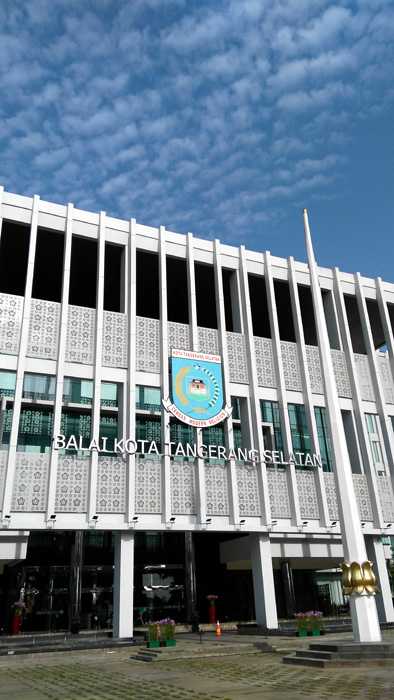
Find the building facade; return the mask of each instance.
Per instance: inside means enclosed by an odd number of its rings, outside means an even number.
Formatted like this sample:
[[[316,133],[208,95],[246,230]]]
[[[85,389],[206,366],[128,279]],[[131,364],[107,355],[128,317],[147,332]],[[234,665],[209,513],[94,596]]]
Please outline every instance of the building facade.
[[[303,263],[194,237],[118,219],[0,190],[0,440],[0,559],[4,564],[25,559],[31,541],[41,537],[37,567],[45,551],[45,534],[49,548],[64,535],[75,575],[69,587],[70,620],[80,616],[81,537],[114,549],[105,590],[113,594],[113,624],[116,635],[131,636],[134,621],[155,612],[155,595],[163,601],[179,594],[183,620],[204,616],[198,608],[199,562],[203,593],[215,593],[216,579],[207,580],[209,570],[220,578],[219,565],[227,571],[227,599],[244,594],[253,600],[252,613],[260,624],[275,629],[280,606],[289,616],[304,603],[294,595],[294,571],[326,572],[319,582],[336,605],[344,603],[332,574],[343,560],[337,487],[308,266]],[[378,610],[381,621],[394,621],[386,559],[390,554],[382,539],[394,534],[394,284],[319,267],[319,279],[341,414],[367,550],[379,579]],[[177,419],[164,404],[171,400],[171,359],[175,349],[192,357],[217,356],[221,366],[224,420],[204,427]],[[164,555],[183,550],[171,572]],[[202,392],[200,379],[192,391]]]

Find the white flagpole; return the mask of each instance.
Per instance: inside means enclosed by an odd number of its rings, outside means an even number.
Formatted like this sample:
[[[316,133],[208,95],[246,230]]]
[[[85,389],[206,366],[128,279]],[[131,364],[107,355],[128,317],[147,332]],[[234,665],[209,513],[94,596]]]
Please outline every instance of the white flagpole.
[[[341,533],[345,559],[347,562],[356,564],[353,568],[363,580],[363,565],[367,560],[366,549],[353,482],[352,473],[339,402],[324,311],[317,266],[313,249],[307,211],[305,208],[303,214],[306,246],[309,268],[316,328],[325,390],[327,416],[334,460],[334,471],[340,516]],[[377,642],[381,640],[375,597],[362,588],[362,593],[354,592],[350,595],[350,608],[354,639],[358,642]]]

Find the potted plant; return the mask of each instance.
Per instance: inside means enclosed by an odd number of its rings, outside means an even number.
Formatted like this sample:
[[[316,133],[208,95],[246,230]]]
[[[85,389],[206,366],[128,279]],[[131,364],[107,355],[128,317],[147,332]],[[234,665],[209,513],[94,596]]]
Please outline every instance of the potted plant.
[[[320,636],[322,627],[322,612],[318,611],[310,611],[309,623],[312,636]]]
[[[160,627],[158,623],[152,623],[148,625],[148,629],[147,648],[158,648],[160,645]]]
[[[159,621],[160,629],[160,645],[167,647],[174,646],[176,645],[175,634],[175,621],[169,618],[164,619]]]
[[[304,637],[308,635],[308,622],[307,613],[296,613],[295,616],[297,624],[297,635],[300,637]]]
[[[318,611],[308,611],[295,614],[295,616],[297,623],[297,634],[301,637],[310,635],[315,636],[320,636],[322,625],[322,612]]]

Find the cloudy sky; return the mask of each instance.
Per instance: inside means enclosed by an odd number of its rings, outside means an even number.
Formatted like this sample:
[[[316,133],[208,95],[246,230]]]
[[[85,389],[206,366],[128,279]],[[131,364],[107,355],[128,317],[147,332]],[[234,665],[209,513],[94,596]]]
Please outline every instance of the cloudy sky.
[[[344,0],[333,3],[326,0],[0,0],[0,182],[8,190],[59,202],[72,201],[77,207],[98,210],[151,225],[163,224],[172,229],[258,249],[269,249],[274,254],[304,259],[301,208],[307,205],[320,264],[394,280],[394,216],[393,137],[394,113],[394,0]]]

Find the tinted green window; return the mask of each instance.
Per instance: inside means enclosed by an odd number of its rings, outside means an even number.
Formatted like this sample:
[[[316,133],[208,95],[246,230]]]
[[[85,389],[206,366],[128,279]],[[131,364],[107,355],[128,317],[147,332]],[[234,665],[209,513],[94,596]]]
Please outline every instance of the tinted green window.
[[[311,440],[307,424],[305,409],[304,405],[294,404],[288,404],[288,411],[292,440],[293,452],[311,453]]]
[[[220,424],[207,428],[203,428],[202,433],[202,440],[203,444],[208,445],[212,445],[225,446],[224,431],[224,426]]]
[[[234,446],[235,449],[242,448],[242,436],[241,427],[236,425],[233,425]]]
[[[145,440],[149,442],[155,441],[157,445],[159,452],[161,452],[161,421],[159,417],[137,416],[136,421],[136,440]],[[145,449],[149,447],[149,445],[145,445]]]
[[[231,405],[233,410],[232,413],[232,418],[235,420],[240,420],[241,413],[240,408],[240,399],[236,397],[231,397]]]
[[[14,396],[15,391],[16,377],[16,372],[0,371],[0,395],[5,396]]]
[[[86,446],[86,442],[90,441],[91,437],[91,417],[90,413],[82,413],[75,411],[68,411],[63,409],[61,419],[61,428],[60,433],[65,435],[67,441],[71,435],[79,436],[80,434],[84,439],[84,446]]]
[[[118,384],[106,382],[101,382],[101,406],[105,406],[118,407]]]
[[[2,423],[0,421],[0,442],[2,448],[9,446],[11,428],[12,422],[13,411],[13,407],[10,408],[6,408],[3,414]]]
[[[275,441],[274,450],[283,450],[283,443],[279,407],[278,402],[265,400],[260,400],[261,410],[262,422],[272,424],[274,433],[274,443]]]
[[[118,421],[117,416],[107,416],[101,415],[100,420],[100,430],[99,432],[100,438],[107,438],[107,443],[106,443],[108,452],[113,451],[114,447],[114,442],[118,435]]]
[[[326,410],[324,407],[316,407],[314,408],[317,427],[318,437],[323,469],[325,471],[332,471],[332,454],[330,437],[327,429]]]
[[[78,378],[68,377],[64,377],[63,394],[63,400],[64,402],[88,405],[91,405],[93,394],[93,381]]]
[[[160,411],[161,407],[161,392],[160,388],[143,386],[136,386],[136,405],[137,409],[146,410],[156,411]]]
[[[176,420],[171,420],[170,427],[170,437],[171,441],[176,443],[180,443],[184,446],[188,443],[192,446],[195,442],[195,432],[194,428],[186,424],[184,424]]]
[[[53,426],[53,412],[51,408],[46,409],[26,408],[22,407],[20,417],[17,450],[29,452],[49,452],[51,445]]]
[[[25,373],[23,385],[23,397],[32,399],[54,401],[55,397],[56,382],[55,377],[42,374],[35,374]]]

